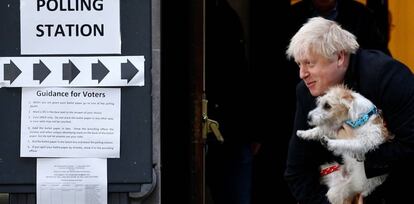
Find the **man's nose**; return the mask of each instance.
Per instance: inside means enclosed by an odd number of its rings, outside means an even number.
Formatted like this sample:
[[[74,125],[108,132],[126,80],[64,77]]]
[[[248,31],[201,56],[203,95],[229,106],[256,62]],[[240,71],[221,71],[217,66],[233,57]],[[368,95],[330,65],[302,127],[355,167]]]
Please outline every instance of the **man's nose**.
[[[309,77],[309,73],[307,69],[303,66],[301,66],[300,68],[299,75],[300,73],[300,78],[303,79],[307,77],[308,75]]]

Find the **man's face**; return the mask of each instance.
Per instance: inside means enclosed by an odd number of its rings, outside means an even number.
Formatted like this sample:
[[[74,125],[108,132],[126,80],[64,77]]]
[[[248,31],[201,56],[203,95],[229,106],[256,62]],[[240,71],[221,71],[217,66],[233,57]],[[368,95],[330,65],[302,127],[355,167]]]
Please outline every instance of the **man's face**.
[[[316,97],[322,95],[326,92],[329,87],[342,83],[344,79],[346,68],[344,61],[344,55],[341,53],[336,55],[335,59],[327,59],[319,55],[314,54],[310,53],[310,54],[305,55],[299,59],[295,59],[300,69],[300,77],[305,83],[312,95]]]

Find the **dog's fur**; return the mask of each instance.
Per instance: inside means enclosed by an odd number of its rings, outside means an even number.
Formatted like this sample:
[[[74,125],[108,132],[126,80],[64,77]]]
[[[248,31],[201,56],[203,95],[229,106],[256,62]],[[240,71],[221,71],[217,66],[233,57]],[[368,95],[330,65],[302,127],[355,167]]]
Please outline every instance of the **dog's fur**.
[[[329,174],[322,177],[321,182],[329,187],[327,194],[329,201],[334,204],[339,204],[350,203],[350,200],[357,195],[366,196],[385,180],[386,175],[367,179],[365,173],[363,160],[365,153],[374,149],[391,137],[387,130],[381,117],[377,114],[372,115],[367,122],[363,125],[354,129],[344,122],[350,118],[353,122],[374,107],[373,103],[358,93],[355,92],[340,84],[329,89],[326,94],[317,98],[317,106],[314,110],[310,111],[308,116],[310,125],[315,127],[308,130],[298,130],[297,135],[303,139],[312,140],[321,140],[334,154],[342,156],[343,162],[338,171]],[[326,164],[321,166],[321,169],[334,164]]]

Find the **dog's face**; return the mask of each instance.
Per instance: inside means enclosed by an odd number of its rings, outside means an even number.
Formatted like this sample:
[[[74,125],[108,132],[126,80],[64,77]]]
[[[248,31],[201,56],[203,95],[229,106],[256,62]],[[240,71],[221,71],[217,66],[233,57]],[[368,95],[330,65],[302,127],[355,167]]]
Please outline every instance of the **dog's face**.
[[[345,121],[349,119],[349,112],[351,108],[354,97],[353,92],[343,86],[334,86],[328,90],[326,94],[321,96],[317,98],[317,107],[308,113],[309,124],[313,126],[319,126],[323,128],[336,129],[342,126]]]

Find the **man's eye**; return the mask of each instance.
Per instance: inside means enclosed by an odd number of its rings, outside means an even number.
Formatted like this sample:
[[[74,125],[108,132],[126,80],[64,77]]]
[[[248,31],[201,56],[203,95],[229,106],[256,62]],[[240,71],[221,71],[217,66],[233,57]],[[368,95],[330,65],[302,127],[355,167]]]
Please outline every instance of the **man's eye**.
[[[327,103],[326,102],[323,106],[323,109],[328,110],[331,108],[331,107],[332,106]]]

